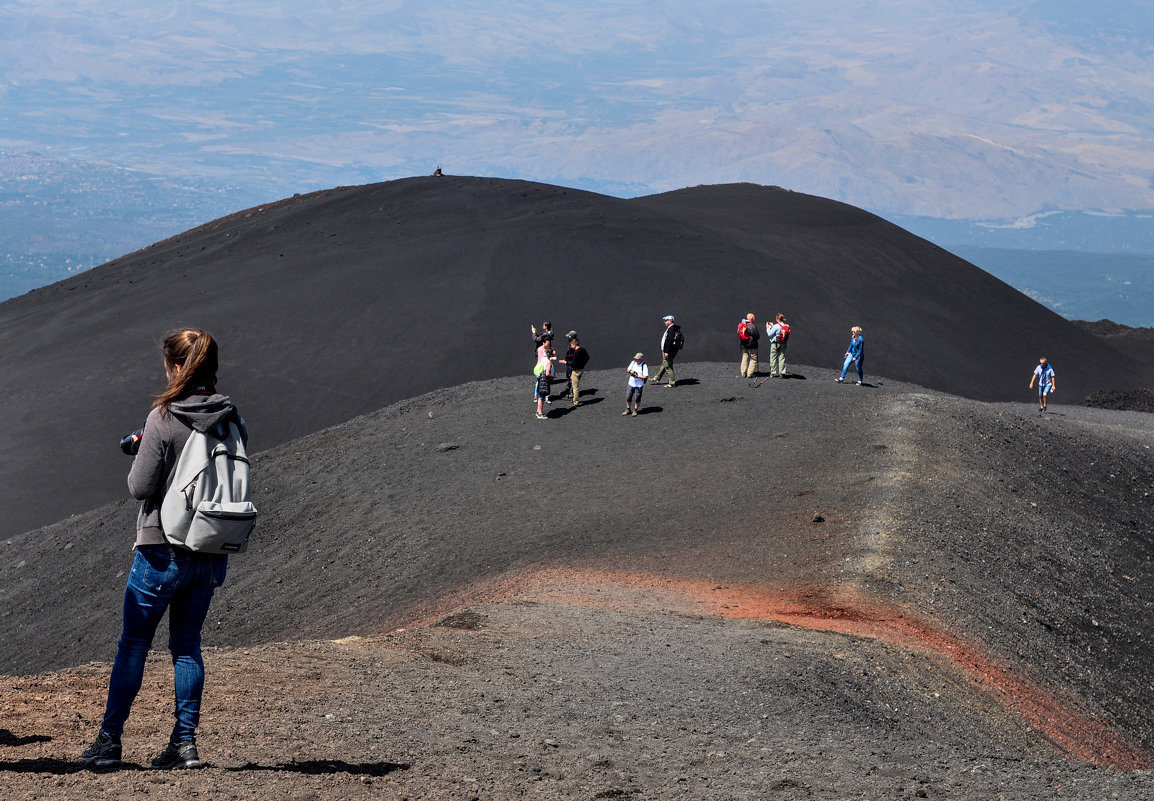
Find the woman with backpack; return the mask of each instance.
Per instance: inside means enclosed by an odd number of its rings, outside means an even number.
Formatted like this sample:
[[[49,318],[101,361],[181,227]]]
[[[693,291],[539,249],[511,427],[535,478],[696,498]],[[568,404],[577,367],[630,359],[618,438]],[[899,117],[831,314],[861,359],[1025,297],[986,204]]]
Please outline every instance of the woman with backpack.
[[[247,443],[247,427],[230,398],[217,392],[218,345],[209,333],[191,328],[171,332],[161,344],[167,385],[156,398],[135,446],[135,457],[128,475],[129,492],[142,502],[138,513],[134,560],[125,591],[122,631],[110,678],[106,708],[97,740],[81,754],[81,764],[99,769],[121,765],[121,736],[134,700],[142,684],[146,658],[160,619],[169,611],[169,644],[174,668],[175,724],[167,746],[150,764],[155,769],[192,768],[200,765],[195,736],[199,720],[205,670],[201,653],[201,632],[215,589],[224,583],[228,556],[184,550],[170,545],[161,526],[161,507],[179,457],[192,431],[208,432],[233,421]]]
[[[790,327],[784,314],[778,312],[774,324],[766,323],[767,338],[770,343],[770,377],[786,378],[786,366],[785,353],[790,333]]]
[[[853,326],[851,330],[851,342],[844,356],[843,366],[840,377],[834,379],[839,382],[843,382],[847,371],[851,363],[856,363],[858,378],[857,385],[862,385],[864,380],[863,364],[864,360],[864,340],[861,326]]]

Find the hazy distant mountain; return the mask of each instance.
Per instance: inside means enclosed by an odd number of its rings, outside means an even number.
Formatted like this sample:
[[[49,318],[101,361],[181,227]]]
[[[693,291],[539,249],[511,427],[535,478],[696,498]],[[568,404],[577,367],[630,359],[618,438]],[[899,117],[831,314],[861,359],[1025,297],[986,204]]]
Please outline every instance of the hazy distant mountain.
[[[187,176],[221,179],[269,198],[327,186],[428,173],[442,161],[450,172],[529,178],[621,196],[731,180],[781,185],[882,212],[953,218],[1001,218],[1052,209],[1154,209],[1154,101],[1147,76],[1154,73],[1151,10],[1144,3],[986,2],[838,0],[834,2],[728,0],[707,4],[536,3],[348,3],[326,6],[290,0],[275,7],[249,0],[162,5],[133,0],[103,8],[66,0],[56,3],[0,6],[0,146],[51,148],[59,155],[112,163],[179,180]]]
[[[26,288],[264,200],[340,185],[427,174],[442,163],[449,173],[525,178],[628,198],[705,183],[748,182],[777,185],[847,202],[882,214],[969,221],[1011,220],[1064,210],[1154,210],[1154,45],[1154,12],[1141,2],[987,2],[835,0],[831,2],[724,0],[713,4],[513,3],[310,3],[210,2],[163,5],[134,0],[105,7],[65,0],[51,4],[0,4],[0,147],[17,160],[47,154],[60,168],[58,177],[40,183],[0,170],[0,272],[12,288]],[[1093,250],[1052,227],[1040,227],[1040,250]]]

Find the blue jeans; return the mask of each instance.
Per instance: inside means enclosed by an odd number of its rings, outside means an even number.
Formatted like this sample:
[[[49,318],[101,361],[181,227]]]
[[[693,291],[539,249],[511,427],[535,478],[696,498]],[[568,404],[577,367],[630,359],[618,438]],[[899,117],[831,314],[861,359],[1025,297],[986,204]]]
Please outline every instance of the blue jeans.
[[[858,378],[859,382],[864,382],[863,368],[864,354],[857,356],[856,363]],[[847,371],[851,363],[856,360],[851,356],[847,356],[846,355],[841,374],[841,378],[844,379]]]
[[[214,591],[224,582],[227,569],[227,556],[176,550],[164,545],[144,545],[137,549],[125,592],[122,632],[110,679],[108,697],[102,730],[111,735],[120,736],[142,682],[146,658],[157,627],[167,608],[169,612],[169,648],[174,666],[175,712],[176,721],[171,738],[174,743],[194,740],[199,720],[204,680],[204,669],[201,651],[201,632]]]

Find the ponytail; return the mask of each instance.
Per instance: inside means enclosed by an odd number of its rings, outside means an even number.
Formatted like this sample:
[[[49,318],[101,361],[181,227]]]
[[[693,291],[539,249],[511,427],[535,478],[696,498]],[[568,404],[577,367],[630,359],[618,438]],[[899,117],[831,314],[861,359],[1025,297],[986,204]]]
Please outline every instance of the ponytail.
[[[218,367],[218,353],[217,344],[210,334],[198,329],[190,328],[171,331],[163,341],[162,351],[166,367],[171,374],[165,390],[156,397],[153,405],[166,412],[173,402],[198,388],[215,391],[216,375]],[[178,372],[171,368],[180,367]]]

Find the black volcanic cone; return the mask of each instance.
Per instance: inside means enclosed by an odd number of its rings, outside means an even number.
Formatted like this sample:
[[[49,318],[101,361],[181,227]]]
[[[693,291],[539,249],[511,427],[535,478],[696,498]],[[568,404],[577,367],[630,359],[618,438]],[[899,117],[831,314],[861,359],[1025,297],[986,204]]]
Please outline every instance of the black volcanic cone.
[[[780,189],[748,185],[704,187],[629,201],[517,180],[433,177],[318,192],[238,213],[0,305],[0,417],[5,420],[0,481],[1,536],[12,535],[123,496],[127,460],[116,448],[121,435],[138,427],[163,379],[157,343],[166,330],[183,325],[204,326],[222,342],[221,390],[235,397],[248,419],[258,451],[428,390],[495,376],[528,374],[533,361],[528,325],[550,318],[559,332],[578,329],[597,369],[625,363],[639,349],[655,364],[663,314],[676,314],[687,336],[686,360],[732,360],[737,370],[736,322],[748,311],[764,320],[781,310],[794,326],[788,358],[795,363],[838,365],[853,324],[865,327],[867,371],[979,399],[1031,399],[1025,386],[1038,355],[1047,354],[1058,369],[1059,399],[1077,400],[1094,389],[1130,389],[1144,383],[1117,351],[970,264],[868,213],[846,205]]]

